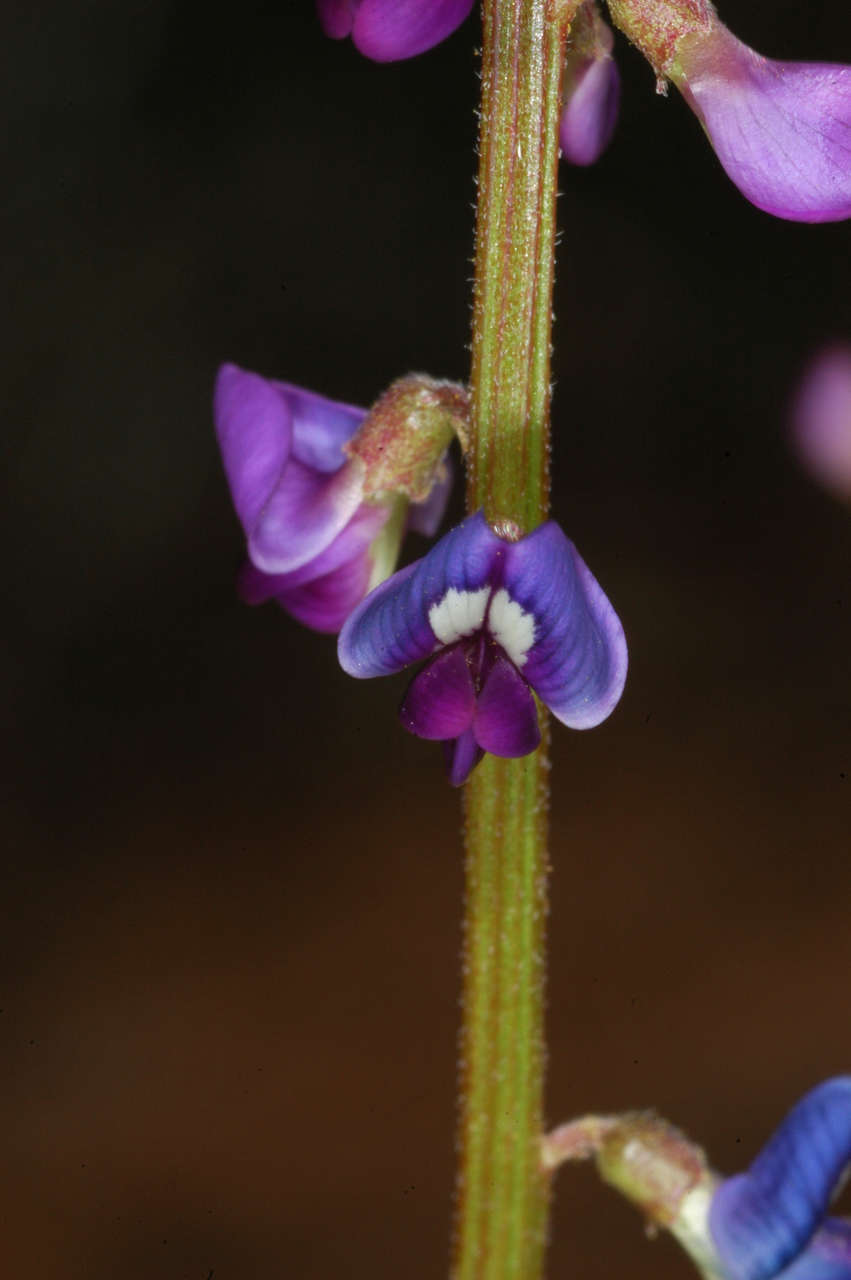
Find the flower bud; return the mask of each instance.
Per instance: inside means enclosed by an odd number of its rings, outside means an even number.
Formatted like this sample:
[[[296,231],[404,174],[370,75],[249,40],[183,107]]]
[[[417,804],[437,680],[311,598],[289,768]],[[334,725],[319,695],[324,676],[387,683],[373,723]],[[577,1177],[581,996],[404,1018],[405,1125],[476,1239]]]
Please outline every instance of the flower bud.
[[[592,0],[580,7],[571,25],[563,85],[564,106],[560,126],[560,145],[564,158],[573,165],[585,166],[595,163],[608,145],[616,124],[620,97],[620,79],[616,64],[612,58],[613,34]]]

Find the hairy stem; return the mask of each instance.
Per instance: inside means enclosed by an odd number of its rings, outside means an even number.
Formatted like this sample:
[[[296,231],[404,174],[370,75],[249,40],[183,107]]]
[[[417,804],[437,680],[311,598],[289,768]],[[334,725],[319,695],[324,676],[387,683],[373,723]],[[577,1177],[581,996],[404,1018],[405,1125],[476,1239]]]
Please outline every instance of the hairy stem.
[[[461,1052],[460,1162],[453,1280],[534,1280],[542,1274],[549,1182],[540,1160],[544,1066],[543,1032],[547,863],[548,762],[546,733],[537,754],[517,761],[485,757],[466,788],[466,895],[464,1012]],[[468,487],[469,509],[483,508],[492,522],[508,518],[527,533],[547,517],[548,494],[551,311],[554,264],[559,112],[565,40],[573,5],[561,0],[483,0],[482,90],[471,386],[472,415]]]

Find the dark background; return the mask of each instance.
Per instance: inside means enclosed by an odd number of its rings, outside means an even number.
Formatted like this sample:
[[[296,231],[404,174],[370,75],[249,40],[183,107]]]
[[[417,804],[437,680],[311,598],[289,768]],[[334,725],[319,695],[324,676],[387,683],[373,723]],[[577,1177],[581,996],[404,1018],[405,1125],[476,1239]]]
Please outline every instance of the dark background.
[[[474,159],[475,22],[417,61],[380,68],[321,36],[310,2],[20,1],[8,6],[2,69],[8,329],[4,341],[4,766],[0,1030],[0,1256],[16,1280],[251,1280],[255,1277],[434,1277],[445,1273],[453,1156],[453,1101],[462,886],[458,796],[443,782],[439,750],[404,735],[394,716],[403,682],[352,683],[336,668],[333,641],[305,632],[272,606],[251,612],[233,594],[242,545],[214,448],[208,399],[216,365],[226,359],[364,405],[407,369],[466,376]],[[851,335],[851,224],[802,228],[752,209],[726,180],[684,103],[655,96],[650,68],[620,40],[625,99],[616,141],[596,169],[563,172],[555,363],[554,509],[620,611],[631,646],[631,676],[617,713],[593,734],[554,730],[549,1118],[653,1104],[705,1143],[718,1168],[740,1168],[800,1092],[851,1064],[849,514],[801,472],[786,443],[786,404],[802,366],[824,340]],[[638,1216],[580,1167],[557,1178],[550,1276],[686,1278],[690,1268],[669,1240],[645,1241]],[[772,56],[851,60],[851,17],[839,0],[817,5],[740,0],[723,11],[740,36]]]

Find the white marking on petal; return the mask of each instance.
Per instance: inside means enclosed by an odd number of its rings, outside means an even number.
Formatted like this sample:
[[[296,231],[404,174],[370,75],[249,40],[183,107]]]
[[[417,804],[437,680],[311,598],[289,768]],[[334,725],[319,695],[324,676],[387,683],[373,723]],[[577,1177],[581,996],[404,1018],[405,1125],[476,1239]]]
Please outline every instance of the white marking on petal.
[[[443,645],[448,645],[463,637],[470,636],[482,627],[491,587],[486,586],[476,591],[466,591],[450,588],[442,599],[430,608],[428,614],[429,625],[437,638]]]
[[[495,593],[491,602],[488,619],[488,627],[493,637],[518,669],[526,663],[528,651],[535,640],[535,620],[533,614],[526,612],[503,588]]]
[[[714,1245],[708,1224],[711,1202],[718,1185],[718,1179],[706,1172],[701,1179],[682,1199],[675,1218],[669,1225],[671,1231],[692,1258],[707,1280],[724,1280],[725,1272]]]

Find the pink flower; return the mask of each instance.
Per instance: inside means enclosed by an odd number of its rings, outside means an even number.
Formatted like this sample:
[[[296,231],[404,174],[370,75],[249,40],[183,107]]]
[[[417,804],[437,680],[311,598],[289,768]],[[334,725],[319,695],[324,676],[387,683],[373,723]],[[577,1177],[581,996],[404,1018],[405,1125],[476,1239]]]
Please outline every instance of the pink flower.
[[[851,67],[824,63],[772,61],[749,49],[716,20],[708,31],[688,35],[677,43],[675,60],[668,72],[701,122],[728,176],[754,205],[778,217],[807,222],[838,220],[851,217]]]
[[[699,119],[725,171],[746,198],[762,210],[782,218],[810,223],[851,218],[851,67],[832,64],[769,60],[743,44],[721,23],[710,0],[609,0],[609,10],[615,24],[634,42],[655,69],[659,91],[664,92],[666,79],[673,80]]]

